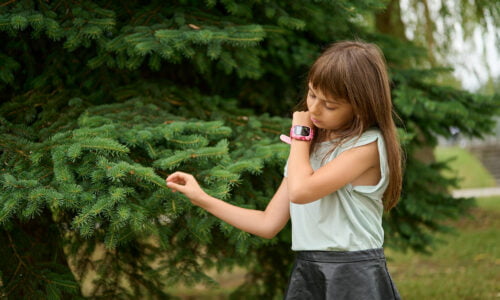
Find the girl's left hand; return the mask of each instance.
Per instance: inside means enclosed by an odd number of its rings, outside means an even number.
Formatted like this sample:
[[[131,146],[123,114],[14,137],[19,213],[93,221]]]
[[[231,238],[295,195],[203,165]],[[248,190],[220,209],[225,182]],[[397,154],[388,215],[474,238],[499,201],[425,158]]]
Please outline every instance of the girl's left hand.
[[[166,178],[166,184],[173,192],[178,191],[188,197],[194,205],[201,206],[204,204],[202,199],[205,199],[207,195],[199,185],[197,181],[193,175],[186,173],[177,171]]]
[[[313,127],[314,125],[311,119],[310,112],[308,111],[297,111],[293,113],[292,126],[299,125],[304,126]]]

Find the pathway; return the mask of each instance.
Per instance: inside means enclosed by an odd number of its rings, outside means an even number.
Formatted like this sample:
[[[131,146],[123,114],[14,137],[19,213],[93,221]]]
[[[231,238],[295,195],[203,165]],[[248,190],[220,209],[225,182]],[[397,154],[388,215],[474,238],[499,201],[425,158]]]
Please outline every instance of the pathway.
[[[452,192],[453,197],[457,198],[462,197],[480,197],[499,196],[500,194],[500,187],[493,187],[489,188],[480,188],[468,189],[456,190]]]

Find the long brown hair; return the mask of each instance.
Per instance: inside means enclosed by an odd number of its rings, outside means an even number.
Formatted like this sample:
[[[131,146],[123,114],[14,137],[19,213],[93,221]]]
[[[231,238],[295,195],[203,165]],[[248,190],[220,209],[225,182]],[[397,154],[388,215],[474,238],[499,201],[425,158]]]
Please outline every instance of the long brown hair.
[[[358,137],[365,131],[371,127],[378,127],[384,137],[387,152],[389,171],[389,183],[383,197],[384,210],[388,211],[396,205],[400,198],[402,183],[402,151],[398,140],[396,127],[393,117],[394,113],[392,105],[388,74],[384,57],[381,51],[376,45],[358,41],[346,41],[333,44],[325,50],[312,66],[308,74],[307,81],[314,89],[322,92],[325,96],[350,103],[353,107],[354,117],[352,124],[340,132],[336,132],[338,139],[336,146],[353,137]],[[315,148],[318,142],[326,139],[330,133],[326,130],[319,130],[312,143],[311,149]],[[303,109],[307,109],[306,96],[303,101],[299,104]]]

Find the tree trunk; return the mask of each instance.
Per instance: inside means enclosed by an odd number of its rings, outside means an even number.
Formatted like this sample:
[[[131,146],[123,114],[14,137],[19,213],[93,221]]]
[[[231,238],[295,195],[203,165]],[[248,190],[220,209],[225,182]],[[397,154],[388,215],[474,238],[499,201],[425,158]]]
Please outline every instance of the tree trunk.
[[[399,0],[390,0],[385,10],[379,12],[375,14],[375,25],[378,30],[383,33],[396,37],[401,40],[407,41],[405,33],[405,26],[401,18],[401,12],[400,7]]]

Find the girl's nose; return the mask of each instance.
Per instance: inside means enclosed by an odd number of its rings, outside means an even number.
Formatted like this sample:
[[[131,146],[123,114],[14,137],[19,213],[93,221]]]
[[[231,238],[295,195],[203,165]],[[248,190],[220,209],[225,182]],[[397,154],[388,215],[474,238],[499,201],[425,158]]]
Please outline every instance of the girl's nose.
[[[320,101],[315,100],[313,101],[311,101],[308,106],[309,112],[315,114],[316,116],[319,112],[319,110],[318,103]]]

